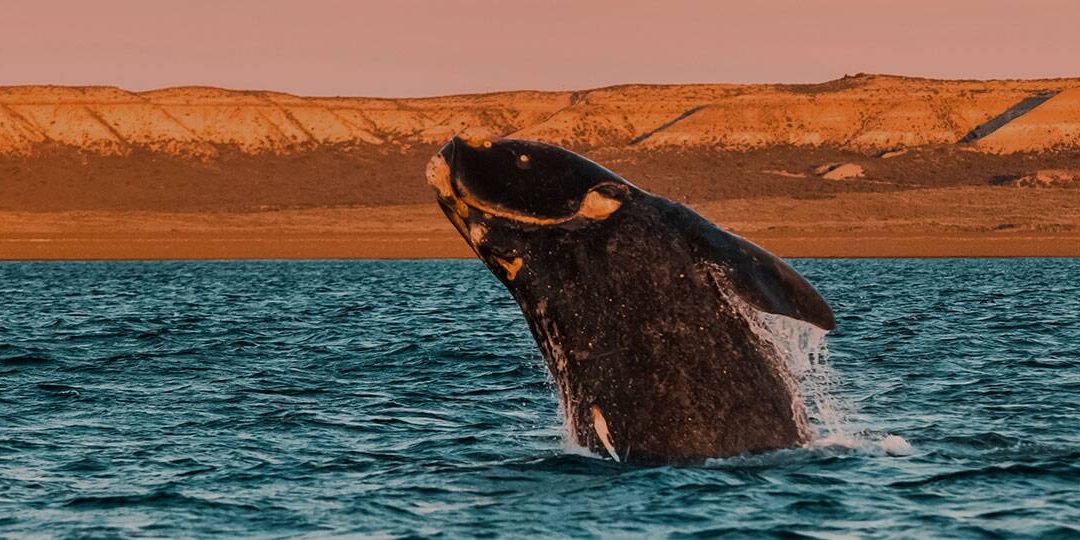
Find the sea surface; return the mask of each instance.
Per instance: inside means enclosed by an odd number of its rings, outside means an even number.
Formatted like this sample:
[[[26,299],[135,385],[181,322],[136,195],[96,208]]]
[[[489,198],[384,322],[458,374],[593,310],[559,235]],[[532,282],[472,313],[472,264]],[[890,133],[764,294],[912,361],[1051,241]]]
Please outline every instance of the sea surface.
[[[969,537],[1080,536],[1080,260],[793,260],[834,306],[840,326],[827,337],[831,382],[807,390],[837,406],[818,441],[806,448],[714,461],[700,467],[636,468],[589,456],[565,442],[553,389],[522,317],[503,287],[477,261],[144,262],[0,263],[0,537],[207,536],[553,537],[564,536],[699,538],[723,535]]]

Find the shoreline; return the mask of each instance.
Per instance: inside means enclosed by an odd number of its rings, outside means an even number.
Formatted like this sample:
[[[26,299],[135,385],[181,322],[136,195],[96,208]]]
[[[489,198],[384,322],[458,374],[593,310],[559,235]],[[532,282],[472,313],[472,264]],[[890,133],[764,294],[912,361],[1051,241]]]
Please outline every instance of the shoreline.
[[[183,260],[268,259],[471,259],[475,256],[434,204],[416,205],[298,209],[251,212],[192,212],[110,211],[22,212],[0,211],[0,260]],[[1000,190],[985,188],[952,188],[886,193],[842,194],[832,198],[803,200],[781,197],[736,199],[691,205],[704,217],[784,258],[821,258],[1080,257],[1080,190],[1017,190],[1002,198]]]

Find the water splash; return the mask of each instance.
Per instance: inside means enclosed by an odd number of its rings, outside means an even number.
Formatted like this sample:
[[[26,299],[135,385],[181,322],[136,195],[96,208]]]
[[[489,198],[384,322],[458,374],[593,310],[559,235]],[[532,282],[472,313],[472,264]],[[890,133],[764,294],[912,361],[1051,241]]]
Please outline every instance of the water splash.
[[[829,438],[845,438],[851,436],[849,416],[850,404],[842,403],[836,396],[837,377],[829,362],[829,352],[826,341],[826,331],[804,322],[778,315],[760,313],[757,317],[760,323],[755,330],[774,345],[795,381],[806,405],[806,412],[816,439]]]
[[[571,455],[590,458],[601,460],[605,460],[610,459],[606,456],[602,456],[591,451],[591,450],[577,442],[576,438],[564,425],[561,431],[561,449],[563,454]]]
[[[851,403],[838,397],[838,378],[829,361],[829,351],[826,339],[827,331],[805,322],[779,315],[755,311],[751,318],[755,333],[774,344],[794,382],[794,389],[803,401],[812,438],[808,446],[812,448],[827,449],[859,450],[896,456],[910,455],[913,451],[911,445],[899,435],[886,434],[879,437],[872,436],[868,430],[859,429],[853,419],[854,408]]]

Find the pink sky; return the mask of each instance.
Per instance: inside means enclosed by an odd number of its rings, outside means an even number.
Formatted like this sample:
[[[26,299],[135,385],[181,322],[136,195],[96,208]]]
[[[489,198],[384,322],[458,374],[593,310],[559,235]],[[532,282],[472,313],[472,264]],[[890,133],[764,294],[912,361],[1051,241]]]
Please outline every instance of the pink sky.
[[[763,0],[739,2],[672,0],[661,1],[415,0],[189,0],[168,2],[139,0],[0,0],[0,84],[108,84],[136,90],[195,84],[245,89],[271,89],[307,95],[417,96],[513,89],[580,89],[621,83],[748,82],[818,82],[861,71],[947,78],[1023,78],[1080,76],[1080,0]]]

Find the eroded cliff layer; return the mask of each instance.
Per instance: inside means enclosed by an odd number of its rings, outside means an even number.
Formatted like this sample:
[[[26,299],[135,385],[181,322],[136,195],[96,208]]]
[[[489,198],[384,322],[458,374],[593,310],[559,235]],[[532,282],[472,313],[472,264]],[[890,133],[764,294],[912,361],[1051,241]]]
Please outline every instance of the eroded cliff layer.
[[[407,151],[417,145],[433,145],[467,129],[552,142],[583,150],[605,148],[649,149],[696,148],[743,150],[781,145],[823,146],[869,153],[901,147],[956,144],[987,153],[1036,152],[1080,147],[1080,79],[1021,81],[944,81],[863,74],[817,85],[723,85],[623,86],[576,92],[513,92],[418,99],[308,98],[279,93],[192,87],[136,92],[107,87],[0,87],[0,155],[31,155],[43,149],[67,146],[98,155],[125,155],[141,150],[188,157],[215,158],[225,146],[246,153],[292,154],[324,146],[382,147],[388,151]]]

